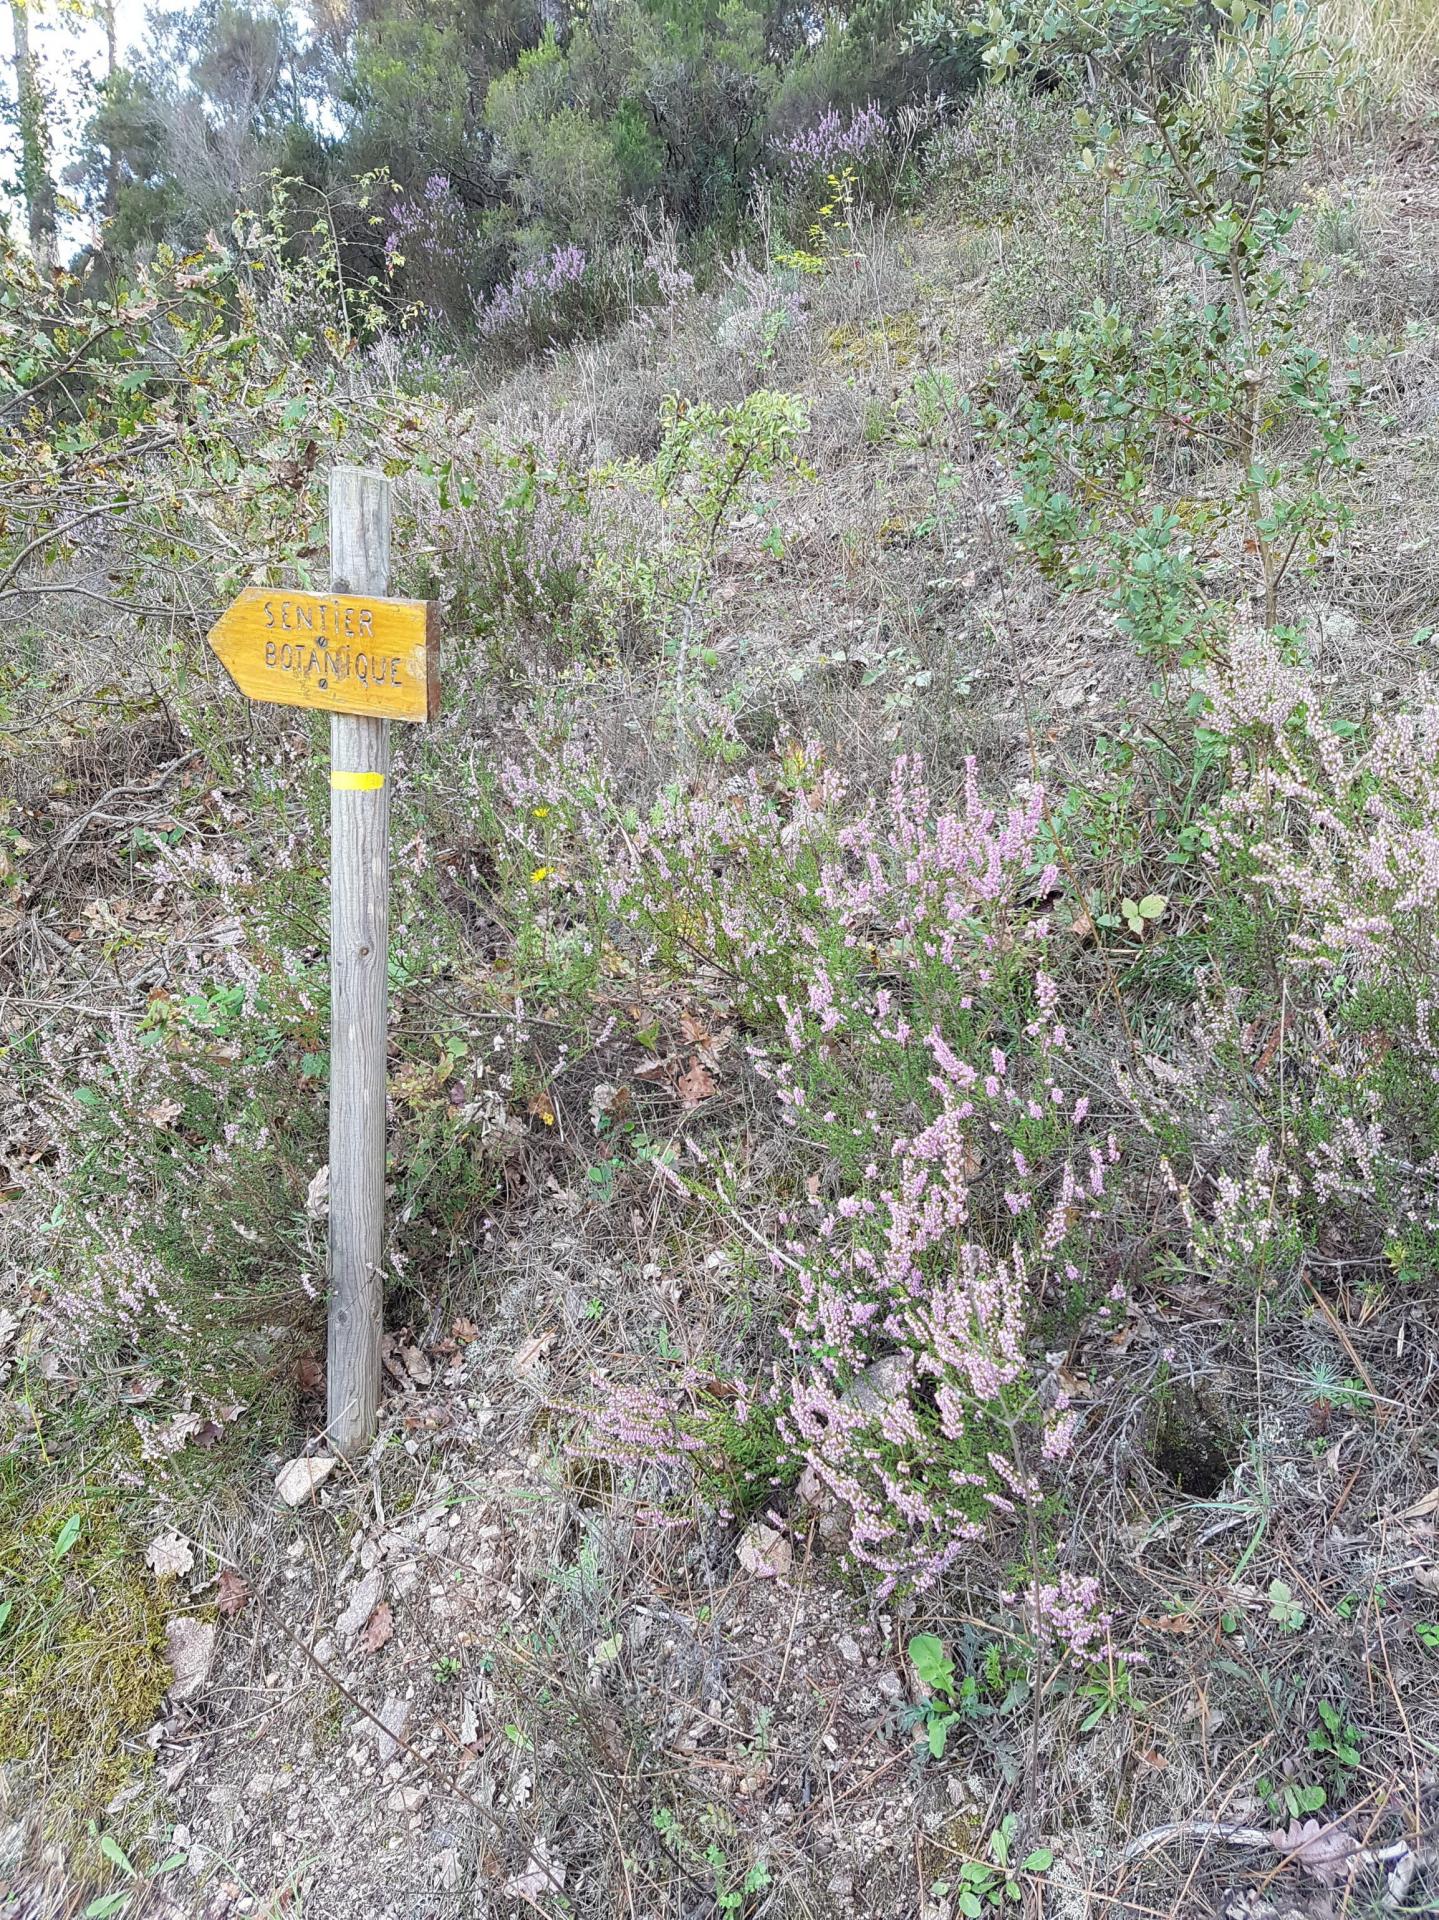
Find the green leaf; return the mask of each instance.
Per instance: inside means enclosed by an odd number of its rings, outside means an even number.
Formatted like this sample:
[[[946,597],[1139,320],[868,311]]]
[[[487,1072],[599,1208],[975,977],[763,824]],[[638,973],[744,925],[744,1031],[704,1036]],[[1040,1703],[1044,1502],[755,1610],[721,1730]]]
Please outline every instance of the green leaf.
[[[954,1668],[938,1636],[918,1633],[910,1638],[907,1649],[910,1660],[920,1681],[932,1692],[950,1693],[952,1689]]]
[[[970,1920],[981,1920],[983,1913],[983,1906],[979,1898],[972,1891],[962,1890],[958,1895],[958,1910]]]
[[[1041,1846],[1031,1851],[1022,1862],[1022,1870],[1033,1872],[1045,1872],[1053,1865],[1054,1856],[1051,1850]]]
[[[1154,894],[1150,894],[1141,899],[1138,905],[1138,913],[1144,920],[1156,920],[1162,915],[1168,903],[1167,897]]]
[[[64,1557],[74,1546],[80,1535],[82,1524],[82,1516],[78,1512],[70,1514],[62,1526],[54,1543],[53,1554],[56,1559]]]
[[[100,1851],[105,1858],[132,1878],[136,1877],[136,1870],[123,1850],[110,1834],[104,1834],[99,1837]]]
[[[948,1718],[943,1716],[935,1716],[929,1720],[927,1729],[928,1745],[931,1756],[937,1760],[942,1758],[946,1749],[948,1730]]]

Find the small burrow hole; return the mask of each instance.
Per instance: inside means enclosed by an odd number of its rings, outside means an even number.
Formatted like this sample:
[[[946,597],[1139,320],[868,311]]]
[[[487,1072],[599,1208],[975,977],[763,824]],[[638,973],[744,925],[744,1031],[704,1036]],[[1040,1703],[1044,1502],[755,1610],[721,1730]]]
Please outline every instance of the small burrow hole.
[[[1150,1448],[1155,1467],[1177,1490],[1188,1498],[1207,1499],[1218,1494],[1241,1455],[1241,1437],[1212,1404],[1192,1387],[1170,1384],[1165,1387],[1153,1414]]]

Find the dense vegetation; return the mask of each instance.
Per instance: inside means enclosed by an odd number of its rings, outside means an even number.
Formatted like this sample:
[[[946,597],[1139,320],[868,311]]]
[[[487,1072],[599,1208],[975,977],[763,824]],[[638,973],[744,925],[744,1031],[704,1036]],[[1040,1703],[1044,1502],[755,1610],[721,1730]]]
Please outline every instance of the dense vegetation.
[[[17,1898],[192,1911],[434,1912],[880,1914],[1432,1911],[1436,1677],[1432,1340],[1439,1311],[1439,1050],[1433,1011],[1439,834],[1431,494],[1439,312],[1423,226],[1436,197],[1430,15],[1421,1],[1061,0],[791,11],[733,4],[413,10],[295,18],[225,5],[156,19],[146,55],[95,83],[62,166],[58,101],[20,64],[14,222],[0,265],[0,1135],[4,1463],[0,1470],[0,1760],[29,1814],[6,1840]],[[379,1442],[294,1513],[270,1493],[284,1460],[321,1455],[327,1011],[324,727],[238,701],[202,645],[213,614],[247,582],[323,584],[326,473],[361,458],[394,484],[396,588],[440,603],[444,713],[396,742],[385,1411]]]

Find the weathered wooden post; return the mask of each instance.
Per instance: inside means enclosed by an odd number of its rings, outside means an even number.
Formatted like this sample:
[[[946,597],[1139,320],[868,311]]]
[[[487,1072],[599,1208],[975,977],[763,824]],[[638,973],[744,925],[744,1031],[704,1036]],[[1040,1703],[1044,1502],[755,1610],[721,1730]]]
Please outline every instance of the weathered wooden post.
[[[428,721],[438,712],[437,635],[433,604],[385,599],[390,559],[390,488],[383,474],[342,466],[330,476],[331,593],[323,595],[268,588],[246,588],[210,632],[209,642],[241,691],[256,700],[331,712],[331,999],[329,1299],[327,1425],[331,1445],[346,1452],[365,1446],[374,1434],[379,1403],[385,1172],[390,771],[388,721]]]
[[[389,853],[389,724],[383,717],[337,713],[331,717],[331,921],[330,944],[331,1028],[329,1139],[330,1196],[327,1421],[331,1444],[344,1453],[366,1445],[373,1435],[379,1403],[385,1174]],[[344,466],[332,472],[329,485],[331,588],[340,593],[384,595],[388,590],[390,559],[390,486],[382,474]]]

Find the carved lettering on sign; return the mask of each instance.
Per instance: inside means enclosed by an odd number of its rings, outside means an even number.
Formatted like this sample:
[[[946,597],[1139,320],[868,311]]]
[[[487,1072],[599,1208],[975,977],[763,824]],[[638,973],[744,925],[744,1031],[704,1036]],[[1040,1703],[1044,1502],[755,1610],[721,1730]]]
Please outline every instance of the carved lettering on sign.
[[[438,710],[437,638],[432,604],[356,596],[288,593],[252,588],[244,591],[210,632],[210,644],[242,692],[259,701],[418,721],[432,719]]]

